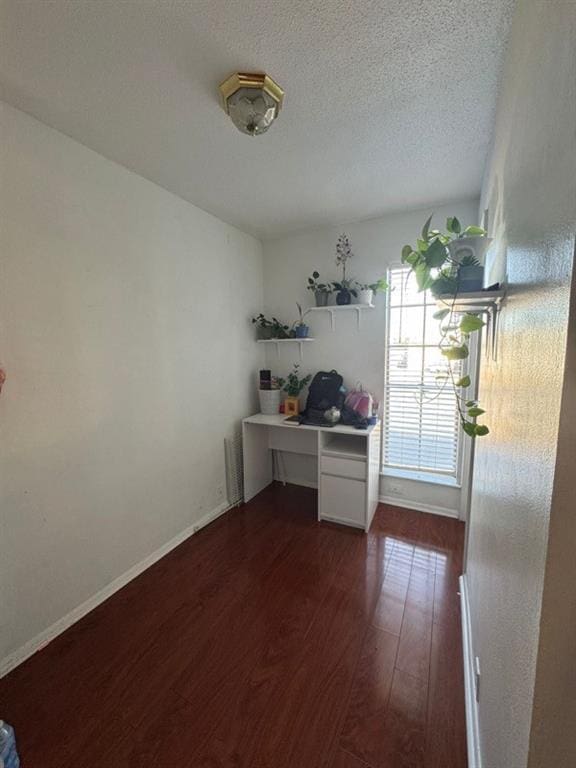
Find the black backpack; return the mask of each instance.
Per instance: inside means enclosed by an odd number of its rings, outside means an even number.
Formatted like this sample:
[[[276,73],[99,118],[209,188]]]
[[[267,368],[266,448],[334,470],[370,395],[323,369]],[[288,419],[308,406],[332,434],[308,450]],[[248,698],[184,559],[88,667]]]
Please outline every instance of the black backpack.
[[[300,417],[300,423],[308,423],[319,424],[324,423],[323,413],[330,408],[335,407],[341,410],[344,404],[345,394],[341,390],[343,382],[343,377],[334,370],[327,372],[318,372],[314,377],[310,385],[305,410]]]

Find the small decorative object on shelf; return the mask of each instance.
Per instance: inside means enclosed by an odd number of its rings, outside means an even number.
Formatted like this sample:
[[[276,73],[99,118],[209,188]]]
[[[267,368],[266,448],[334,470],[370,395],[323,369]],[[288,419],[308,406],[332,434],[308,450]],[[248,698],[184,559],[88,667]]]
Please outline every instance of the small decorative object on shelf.
[[[470,437],[484,436],[490,432],[486,425],[477,423],[477,418],[485,413],[467,391],[472,384],[470,376],[461,374],[457,367],[469,357],[469,343],[470,335],[481,330],[487,324],[471,308],[459,318],[457,308],[460,293],[464,296],[482,286],[483,271],[479,259],[483,258],[491,240],[487,238],[485,230],[477,226],[469,226],[463,229],[458,219],[452,216],[447,219],[445,233],[430,227],[432,215],[425,223],[415,248],[406,244],[402,250],[402,262],[410,266],[420,291],[429,290],[435,298],[442,297],[442,306],[434,315],[440,326],[439,348],[446,361],[446,369],[439,372],[436,377],[442,387],[451,386],[455,396],[462,429]]]
[[[358,296],[358,303],[361,305],[366,305],[371,306],[373,302],[374,296],[377,293],[386,290],[388,287],[388,283],[381,277],[377,282],[369,284],[357,282],[356,280],[355,285],[357,286]]]
[[[346,278],[346,268],[348,260],[352,258],[353,254],[350,241],[346,234],[341,234],[338,239],[336,246],[336,265],[342,267],[342,279],[338,282],[333,282],[332,285],[337,293],[336,298],[337,305],[346,305],[350,304],[352,300],[352,296],[357,297],[357,292],[353,285],[354,281],[350,278]]]
[[[308,385],[311,380],[311,375],[308,375],[301,379],[299,377],[299,364],[294,364],[293,371],[289,373],[284,384],[284,390],[287,394],[284,404],[286,416],[298,415],[300,406],[299,403],[299,396],[303,389]]]
[[[327,306],[329,298],[332,292],[332,287],[330,284],[318,282],[320,275],[318,271],[314,271],[311,277],[308,278],[308,284],[307,289],[314,293],[317,308],[318,307],[323,307]]]
[[[309,312],[309,310],[303,311],[301,305],[297,302],[296,304],[298,309],[299,315],[299,320],[294,325],[295,337],[299,339],[307,338],[309,334],[309,326],[304,323],[304,319]]]

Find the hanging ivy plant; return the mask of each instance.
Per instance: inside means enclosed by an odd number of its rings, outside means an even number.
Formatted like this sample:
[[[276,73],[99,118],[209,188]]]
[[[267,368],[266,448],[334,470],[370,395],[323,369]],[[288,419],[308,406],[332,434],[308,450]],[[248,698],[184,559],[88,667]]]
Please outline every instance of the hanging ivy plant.
[[[409,265],[417,283],[419,291],[429,290],[436,299],[440,298],[445,305],[433,315],[439,321],[440,331],[439,347],[447,362],[447,372],[438,374],[437,379],[444,379],[443,386],[451,386],[454,390],[460,422],[465,433],[472,438],[489,434],[489,429],[486,425],[477,423],[477,419],[485,413],[476,400],[468,398],[465,391],[472,385],[469,375],[461,376],[455,370],[459,363],[469,357],[469,341],[471,334],[480,331],[485,324],[479,316],[469,313],[462,314],[454,312],[459,286],[459,271],[461,267],[478,265],[478,261],[471,255],[459,261],[452,254],[450,243],[466,237],[485,237],[486,231],[478,226],[469,226],[463,229],[457,217],[448,217],[445,232],[430,228],[432,215],[425,223],[415,247],[406,244],[402,250],[402,263]]]

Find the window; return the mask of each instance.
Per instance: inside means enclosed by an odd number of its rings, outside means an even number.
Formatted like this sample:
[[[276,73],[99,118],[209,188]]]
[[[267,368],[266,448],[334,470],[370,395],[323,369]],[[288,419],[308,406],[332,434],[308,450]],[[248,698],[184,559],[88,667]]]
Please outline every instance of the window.
[[[438,323],[432,316],[438,307],[429,292],[419,292],[413,276],[408,268],[395,268],[388,271],[390,287],[388,319],[384,409],[385,428],[384,432],[383,469],[414,473],[425,473],[432,480],[436,476],[458,479],[459,469],[460,428],[455,396],[451,388],[436,376],[447,369],[447,364],[438,347],[439,336]],[[455,369],[456,374],[462,375],[462,371]]]

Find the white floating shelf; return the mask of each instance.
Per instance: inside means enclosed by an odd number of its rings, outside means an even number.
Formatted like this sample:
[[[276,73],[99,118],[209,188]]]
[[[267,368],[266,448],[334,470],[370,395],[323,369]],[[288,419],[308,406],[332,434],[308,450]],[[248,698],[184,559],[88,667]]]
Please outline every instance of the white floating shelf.
[[[436,307],[451,309],[455,312],[465,312],[473,314],[486,314],[487,318],[486,339],[487,337],[486,355],[496,361],[497,357],[498,327],[501,305],[507,292],[503,289],[492,291],[484,291],[461,293],[456,296],[449,294],[442,295],[436,299]]]
[[[449,294],[442,295],[437,298],[436,303],[439,308],[453,308],[455,312],[491,312],[498,308],[505,296],[504,289],[495,291],[482,291],[465,293],[461,293],[456,296]]]
[[[316,340],[313,338],[308,337],[304,338],[299,338],[277,339],[257,339],[257,343],[262,344],[275,344],[278,353],[278,344],[299,343],[300,360],[304,359],[303,358],[303,343],[310,343]]]
[[[356,311],[357,319],[357,326],[360,331],[361,325],[361,312],[364,310],[370,310],[376,307],[372,304],[368,305],[364,304],[350,304],[348,305],[333,305],[321,307],[313,307],[308,310],[311,312],[330,312],[331,318],[331,329],[333,332],[335,327],[334,318],[334,312],[352,311]]]

